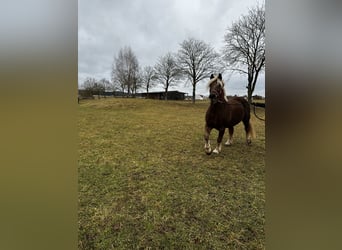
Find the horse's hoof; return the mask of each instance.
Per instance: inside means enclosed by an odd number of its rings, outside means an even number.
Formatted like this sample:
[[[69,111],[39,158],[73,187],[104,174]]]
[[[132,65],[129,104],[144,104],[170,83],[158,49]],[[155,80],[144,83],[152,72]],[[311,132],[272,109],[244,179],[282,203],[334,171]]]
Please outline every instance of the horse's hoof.
[[[218,154],[219,154],[219,152],[216,148],[215,150],[214,148],[213,153]]]
[[[227,146],[231,146],[233,144],[229,142],[227,142],[223,145]]]
[[[206,153],[207,155],[211,155],[212,151],[208,152],[207,150]]]
[[[252,142],[251,140],[247,140],[247,145],[250,146]]]

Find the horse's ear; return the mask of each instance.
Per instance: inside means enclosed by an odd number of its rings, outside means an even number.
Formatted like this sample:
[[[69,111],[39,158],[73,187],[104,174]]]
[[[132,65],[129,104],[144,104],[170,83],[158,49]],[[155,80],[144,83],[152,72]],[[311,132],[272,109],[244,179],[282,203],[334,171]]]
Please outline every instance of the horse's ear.
[[[218,79],[221,80],[222,80],[222,77],[221,72],[218,76]]]
[[[211,73],[210,79],[213,79],[214,77],[213,73],[212,75]]]

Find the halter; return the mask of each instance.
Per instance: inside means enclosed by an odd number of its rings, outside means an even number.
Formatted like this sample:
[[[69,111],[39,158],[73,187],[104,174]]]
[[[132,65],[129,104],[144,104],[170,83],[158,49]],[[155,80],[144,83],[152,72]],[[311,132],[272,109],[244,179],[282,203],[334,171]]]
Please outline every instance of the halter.
[[[216,96],[217,102],[224,103],[226,102],[221,100],[221,96],[223,91],[222,89],[217,89],[217,88],[211,91],[211,96],[212,94]]]
[[[210,95],[214,94],[216,97],[216,102],[222,103],[226,103],[227,101],[225,96],[225,92],[223,88],[224,88],[224,84],[221,80],[220,83],[215,83],[220,85],[220,87],[219,89],[216,85],[215,88],[212,90],[210,90]],[[212,83],[213,85],[213,82],[218,80],[216,76],[213,80],[212,78],[211,81],[209,83],[209,88]],[[223,93],[223,99],[225,100],[221,100],[222,95]]]

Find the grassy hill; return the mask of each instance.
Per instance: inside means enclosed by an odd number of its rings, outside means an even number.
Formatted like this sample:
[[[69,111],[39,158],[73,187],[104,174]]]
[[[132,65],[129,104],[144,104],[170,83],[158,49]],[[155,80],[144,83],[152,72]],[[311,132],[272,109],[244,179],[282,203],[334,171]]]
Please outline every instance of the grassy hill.
[[[79,249],[133,249],[137,248],[192,249],[265,249],[265,130],[264,122],[257,120],[252,113],[252,118],[257,136],[249,147],[245,144],[245,134],[242,123],[235,127],[234,145],[223,148],[221,154],[207,156],[204,151],[203,133],[204,129],[204,118],[209,102],[205,101],[193,103],[182,101],[165,101],[138,99],[109,98],[98,100],[84,100],[80,103],[78,123],[79,131]],[[211,141],[215,145],[218,132],[212,130]],[[257,108],[258,114],[263,117],[265,109]],[[228,138],[225,132],[224,141]]]

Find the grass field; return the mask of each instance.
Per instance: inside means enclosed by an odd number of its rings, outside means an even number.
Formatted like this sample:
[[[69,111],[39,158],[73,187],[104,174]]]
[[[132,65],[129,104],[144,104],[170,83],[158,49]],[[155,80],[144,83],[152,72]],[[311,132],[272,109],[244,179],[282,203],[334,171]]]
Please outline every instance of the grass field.
[[[204,129],[204,118],[209,102],[205,101],[193,103],[182,101],[165,101],[138,99],[107,98],[98,100],[84,100],[80,102],[78,123],[79,133],[79,242],[79,249],[265,249],[265,125],[252,114],[252,120],[257,136],[249,147],[245,142],[245,134],[242,123],[235,127],[234,144],[229,147],[223,147],[221,154],[207,156],[204,151],[203,133]],[[211,137],[212,146],[216,144],[217,131],[212,130]],[[264,109],[258,108],[258,115],[264,118]],[[224,141],[228,138],[225,132]]]

